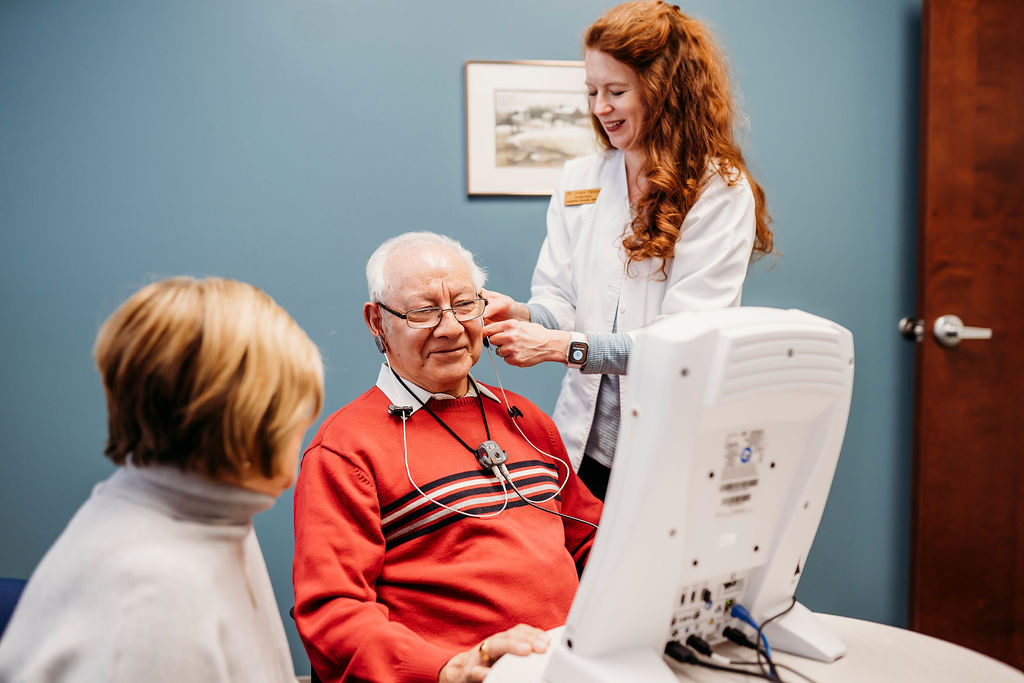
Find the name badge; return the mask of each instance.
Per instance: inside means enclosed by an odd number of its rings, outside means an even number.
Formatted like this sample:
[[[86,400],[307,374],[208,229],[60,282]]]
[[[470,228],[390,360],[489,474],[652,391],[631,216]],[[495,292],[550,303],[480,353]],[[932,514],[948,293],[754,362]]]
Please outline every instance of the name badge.
[[[564,206],[574,206],[595,203],[601,190],[600,188],[566,191],[564,195]]]

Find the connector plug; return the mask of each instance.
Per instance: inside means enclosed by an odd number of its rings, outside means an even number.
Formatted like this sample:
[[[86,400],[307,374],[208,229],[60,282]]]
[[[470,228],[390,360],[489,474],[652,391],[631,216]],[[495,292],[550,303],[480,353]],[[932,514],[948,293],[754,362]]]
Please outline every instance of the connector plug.
[[[715,653],[707,642],[696,634],[691,634],[686,641],[686,645],[702,655],[711,659],[721,664],[726,665],[731,664],[729,659]]]
[[[691,634],[686,641],[686,645],[695,651],[705,656],[710,656],[712,652],[710,645],[704,640],[696,634]]]
[[[677,641],[673,640],[667,643],[665,647],[665,654],[677,661],[681,663],[692,664],[698,664],[699,661],[692,650]]]
[[[756,649],[755,643],[740,630],[730,626],[727,626],[723,631],[723,635],[732,642],[738,645],[752,649]]]

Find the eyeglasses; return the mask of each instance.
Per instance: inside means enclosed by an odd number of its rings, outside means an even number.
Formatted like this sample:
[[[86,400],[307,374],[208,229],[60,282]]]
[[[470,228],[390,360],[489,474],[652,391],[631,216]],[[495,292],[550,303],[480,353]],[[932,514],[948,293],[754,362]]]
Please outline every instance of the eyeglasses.
[[[463,323],[479,318],[483,315],[487,302],[482,296],[471,300],[459,302],[448,308],[436,307],[431,307],[415,309],[402,313],[398,312],[379,302],[376,304],[386,311],[397,317],[404,319],[410,328],[417,329],[433,328],[440,323],[443,315],[446,311],[451,311],[458,322]]]

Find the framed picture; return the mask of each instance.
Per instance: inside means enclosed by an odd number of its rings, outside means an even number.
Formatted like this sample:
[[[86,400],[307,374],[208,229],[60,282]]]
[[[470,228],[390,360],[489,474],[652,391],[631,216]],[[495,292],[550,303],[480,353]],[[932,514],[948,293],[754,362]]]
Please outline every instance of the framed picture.
[[[470,61],[465,64],[467,153],[467,194],[472,195],[549,195],[554,191],[564,161],[592,153],[597,149],[596,137],[591,127],[583,61]]]

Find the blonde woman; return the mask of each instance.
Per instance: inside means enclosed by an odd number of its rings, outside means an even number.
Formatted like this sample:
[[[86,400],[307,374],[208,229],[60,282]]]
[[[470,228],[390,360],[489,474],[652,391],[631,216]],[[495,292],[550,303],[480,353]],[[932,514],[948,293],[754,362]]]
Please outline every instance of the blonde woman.
[[[295,674],[277,604],[252,523],[253,515],[267,509],[294,482],[302,436],[323,405],[322,364],[318,350],[292,318],[267,295],[249,284],[223,279],[172,278],[146,286],[124,302],[99,330],[94,353],[106,392],[109,435],[105,454],[119,467],[109,479],[99,483],[34,571],[0,646],[0,678],[4,681],[183,681],[294,682]]]

